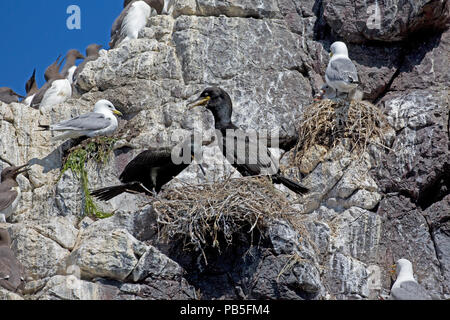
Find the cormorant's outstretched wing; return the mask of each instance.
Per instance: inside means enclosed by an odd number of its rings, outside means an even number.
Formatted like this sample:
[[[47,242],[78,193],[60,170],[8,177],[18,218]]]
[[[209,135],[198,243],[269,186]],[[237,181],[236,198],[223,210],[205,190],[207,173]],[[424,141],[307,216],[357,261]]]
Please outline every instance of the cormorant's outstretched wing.
[[[134,158],[126,167],[119,178],[121,182],[125,183],[136,182],[138,181],[144,183],[147,187],[147,180],[151,179],[151,170],[165,166],[172,162],[171,152],[166,150],[162,151],[150,150],[146,150]]]

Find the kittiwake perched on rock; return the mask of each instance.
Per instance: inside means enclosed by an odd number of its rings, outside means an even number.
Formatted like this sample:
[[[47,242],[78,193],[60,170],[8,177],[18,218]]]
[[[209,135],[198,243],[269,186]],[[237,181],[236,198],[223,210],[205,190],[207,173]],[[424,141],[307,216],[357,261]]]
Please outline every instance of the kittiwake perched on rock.
[[[94,61],[99,58],[99,51],[102,47],[102,45],[94,44],[90,44],[86,49],[86,57],[83,61],[76,69],[73,74],[72,79],[74,83],[78,77],[78,76],[83,70],[87,63],[91,61]]]
[[[331,47],[330,59],[325,75],[326,83],[337,91],[337,96],[339,97],[341,93],[347,94],[353,90],[355,90],[359,84],[359,80],[356,67],[355,66],[348,56],[348,50],[346,44],[338,41],[333,43]]]
[[[111,102],[107,100],[100,100],[95,105],[93,112],[81,115],[72,119],[64,121],[60,123],[48,126],[44,125],[40,125],[38,126],[44,130],[41,131],[56,131],[64,133],[53,138],[55,140],[60,140],[73,139],[85,136],[89,137],[104,136],[109,136],[113,134],[118,127],[118,121],[115,115],[123,116],[121,112],[117,110]]]
[[[71,97],[72,93],[72,88],[70,82],[59,72],[59,68],[62,62],[58,64],[59,57],[54,64],[47,68],[45,75],[45,78],[48,79],[44,85],[36,94],[33,99],[31,103],[31,107],[38,108],[42,111],[53,106],[64,102]]]
[[[19,102],[19,98],[24,98],[24,97],[14,92],[11,88],[5,87],[0,87],[0,101],[5,103],[8,104],[15,102]]]
[[[406,259],[399,259],[396,264],[397,278],[392,287],[390,297],[393,300],[431,300],[430,296],[427,292],[414,278],[412,265],[410,261]]]
[[[156,11],[149,6],[145,1],[140,0],[140,1],[131,2],[131,3],[127,5],[120,15],[114,22],[111,32],[111,40],[109,44],[110,48],[114,48],[120,44],[121,42],[126,41],[133,39],[137,39],[140,31],[142,29],[146,26],[148,20],[152,14],[152,10],[155,14]]]
[[[28,171],[28,165],[29,164],[17,167],[9,167],[5,169],[1,172],[0,195],[0,223],[5,223],[7,218],[8,218],[14,213],[18,206],[21,196],[21,191],[19,185],[16,180],[18,175]]]
[[[34,69],[33,73],[29,80],[26,83],[26,87],[25,85],[27,95],[23,102],[25,105],[30,106],[33,99],[35,95],[39,90],[39,88],[38,88],[35,76],[36,74],[36,69]]]
[[[20,262],[16,257],[14,253],[11,249],[11,239],[9,233],[6,229],[0,229],[0,287],[4,288],[9,291],[14,293],[22,291],[25,285],[25,270],[23,266]]]

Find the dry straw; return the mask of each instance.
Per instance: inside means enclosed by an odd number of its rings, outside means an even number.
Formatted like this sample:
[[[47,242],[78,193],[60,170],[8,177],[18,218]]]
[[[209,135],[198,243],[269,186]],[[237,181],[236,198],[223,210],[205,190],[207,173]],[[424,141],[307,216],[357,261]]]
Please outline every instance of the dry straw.
[[[246,233],[252,236],[257,229],[263,236],[263,230],[268,224],[271,219],[285,217],[296,213],[290,206],[284,194],[275,188],[267,177],[246,177],[235,179],[229,179],[211,184],[193,185],[185,184],[181,187],[163,192],[153,204],[154,208],[158,215],[158,222],[160,237],[164,240],[182,239],[187,249],[199,249],[203,252],[208,247],[220,248],[232,244],[234,235]]]
[[[341,143],[349,143],[350,150],[355,155],[359,155],[365,152],[370,143],[380,146],[384,136],[388,127],[388,123],[383,113],[375,106],[369,102],[365,101],[355,101],[333,100],[325,99],[309,106],[305,111],[300,122],[298,130],[299,136],[299,140],[297,145],[294,150],[294,164],[299,166],[305,152],[315,145],[321,145],[330,149]]]

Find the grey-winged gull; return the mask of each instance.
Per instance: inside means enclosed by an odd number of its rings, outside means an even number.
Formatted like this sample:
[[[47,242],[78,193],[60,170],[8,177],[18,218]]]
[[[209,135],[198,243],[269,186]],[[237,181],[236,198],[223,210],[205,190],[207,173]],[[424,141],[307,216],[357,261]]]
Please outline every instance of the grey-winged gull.
[[[391,289],[390,299],[395,300],[430,300],[431,298],[427,292],[414,278],[413,273],[413,269],[412,265],[410,261],[406,259],[399,259],[396,264],[397,278],[393,285]]]
[[[117,110],[111,102],[107,100],[100,100],[95,105],[93,112],[87,113],[66,121],[48,126],[43,125],[39,125],[45,132],[46,130],[53,131],[62,132],[64,133],[53,138],[55,140],[62,140],[78,138],[84,136],[90,137],[103,136],[109,136],[114,133],[118,126],[118,121],[115,115],[122,116],[121,112]]]
[[[25,98],[15,92],[10,88],[6,87],[1,87],[0,90],[0,101],[5,103],[8,104],[15,102],[19,102],[19,98]]]
[[[11,244],[11,239],[9,233],[6,229],[0,229],[0,286],[11,292],[19,292],[23,290],[25,283],[24,279],[25,275],[25,270],[23,266],[20,262],[16,257],[14,253],[10,248]]]
[[[348,56],[348,50],[346,44],[338,41],[333,43],[331,47],[330,60],[328,66],[326,70],[325,77],[327,84],[333,88],[337,91],[337,96],[339,97],[341,93],[347,94],[353,90],[356,89],[359,84],[359,80],[356,67],[355,66]]]
[[[21,196],[21,191],[19,185],[16,180],[17,176],[22,173],[28,171],[28,164],[23,166],[15,167],[9,167],[3,170],[1,174],[0,193],[0,223],[5,223],[7,218],[8,218],[14,213],[18,206]]]
[[[142,29],[146,26],[148,20],[152,14],[152,11],[155,12],[145,1],[140,0],[140,1],[131,2],[125,7],[119,17],[114,21],[111,32],[111,40],[109,44],[110,48],[114,48],[124,41],[127,41],[131,39],[137,39],[140,31]]]

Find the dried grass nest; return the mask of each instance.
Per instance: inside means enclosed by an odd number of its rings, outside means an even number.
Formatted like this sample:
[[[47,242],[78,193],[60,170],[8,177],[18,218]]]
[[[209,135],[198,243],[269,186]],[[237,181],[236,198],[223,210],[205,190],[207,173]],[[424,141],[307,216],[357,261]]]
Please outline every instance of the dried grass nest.
[[[369,144],[375,144],[381,147],[386,132],[389,127],[387,120],[385,116],[378,107],[367,101],[349,101],[338,99],[335,100],[325,99],[308,106],[304,112],[298,127],[299,141],[294,150],[294,164],[299,165],[304,154],[307,150],[316,145],[321,145],[330,149],[334,147],[345,140],[354,155],[359,155],[366,151]]]
[[[290,205],[284,194],[275,188],[267,177],[246,177],[233,179],[229,178],[224,181],[210,184],[192,185],[186,184],[181,187],[164,191],[153,204],[157,217],[159,235],[162,240],[183,240],[186,249],[199,249],[204,253],[204,249],[208,247],[218,248],[219,252],[222,246],[232,245],[234,235],[244,233],[252,235],[257,229],[260,233],[266,227],[271,219],[284,217],[296,213]]]

